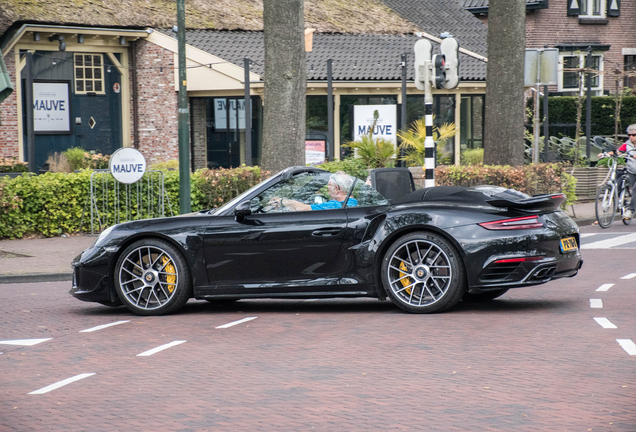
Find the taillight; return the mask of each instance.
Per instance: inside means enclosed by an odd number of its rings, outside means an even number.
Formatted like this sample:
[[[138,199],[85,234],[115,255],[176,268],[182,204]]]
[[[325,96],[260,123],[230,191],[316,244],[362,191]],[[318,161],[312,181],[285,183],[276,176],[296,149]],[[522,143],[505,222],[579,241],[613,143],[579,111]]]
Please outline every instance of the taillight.
[[[501,230],[522,229],[526,229],[539,228],[543,226],[543,223],[539,221],[538,216],[527,216],[525,217],[515,218],[496,221],[481,223],[479,225],[487,229],[492,230]]]
[[[532,256],[530,257],[512,258],[506,259],[502,259],[495,261],[496,264],[505,263],[516,263],[521,262],[536,261],[541,260],[545,257],[541,256]]]

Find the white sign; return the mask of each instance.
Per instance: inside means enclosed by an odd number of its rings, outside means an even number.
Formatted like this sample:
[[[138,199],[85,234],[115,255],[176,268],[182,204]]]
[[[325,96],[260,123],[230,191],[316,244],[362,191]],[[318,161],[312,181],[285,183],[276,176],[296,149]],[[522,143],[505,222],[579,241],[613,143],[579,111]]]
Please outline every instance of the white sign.
[[[325,140],[306,140],[305,143],[306,149],[305,153],[306,157],[306,164],[320,164],[325,162]]]
[[[237,125],[237,110],[238,112],[238,129],[245,130],[245,99],[234,99],[228,100],[223,98],[214,99],[215,129],[218,131],[227,129],[227,120],[228,110],[230,115],[229,124],[230,129],[236,129]],[[238,111],[237,108],[237,103],[238,105]]]
[[[33,82],[34,132],[70,132],[69,83],[53,83]]]
[[[131,148],[120,148],[111,155],[109,162],[109,168],[111,173],[116,180],[125,184],[131,184],[136,182],[142,178],[146,168],[146,162],[144,157],[138,150]]]
[[[377,109],[379,116],[373,134],[373,138],[383,138],[396,144],[397,122],[397,105],[354,105],[354,141],[359,140],[361,136],[368,134],[374,120],[374,113]]]

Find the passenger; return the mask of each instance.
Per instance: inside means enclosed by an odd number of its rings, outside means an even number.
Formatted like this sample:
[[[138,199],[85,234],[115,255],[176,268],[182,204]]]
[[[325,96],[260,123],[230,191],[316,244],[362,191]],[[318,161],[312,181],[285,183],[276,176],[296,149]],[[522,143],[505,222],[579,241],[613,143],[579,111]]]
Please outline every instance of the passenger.
[[[329,201],[319,204],[305,204],[298,201],[285,198],[274,197],[268,203],[274,208],[286,208],[295,211],[320,210],[331,209],[338,209],[343,207],[344,201],[349,193],[354,182],[354,179],[343,171],[339,171],[331,175],[327,185],[327,189],[330,197]],[[347,201],[347,207],[353,207],[358,205],[357,199],[349,198]]]

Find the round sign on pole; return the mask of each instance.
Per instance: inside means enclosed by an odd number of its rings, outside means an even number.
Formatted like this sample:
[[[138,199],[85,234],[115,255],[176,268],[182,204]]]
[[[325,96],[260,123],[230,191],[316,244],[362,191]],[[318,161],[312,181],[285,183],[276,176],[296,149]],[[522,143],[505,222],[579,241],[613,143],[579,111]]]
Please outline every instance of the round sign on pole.
[[[109,169],[114,178],[118,181],[125,184],[131,184],[136,182],[142,178],[146,169],[146,162],[144,156],[137,150],[133,148],[120,148],[111,155],[109,162]]]

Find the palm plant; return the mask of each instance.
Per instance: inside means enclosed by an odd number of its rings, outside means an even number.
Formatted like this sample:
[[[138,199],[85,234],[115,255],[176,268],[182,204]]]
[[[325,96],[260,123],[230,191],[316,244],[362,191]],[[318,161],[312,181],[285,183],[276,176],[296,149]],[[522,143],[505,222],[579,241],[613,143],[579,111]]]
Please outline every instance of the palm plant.
[[[398,136],[402,141],[399,147],[405,150],[404,160],[408,166],[424,166],[425,158],[425,148],[426,128],[424,120],[419,118],[409,130],[398,132]],[[455,136],[456,128],[454,123],[443,123],[442,125],[433,127],[433,138],[437,145],[437,163],[438,165],[451,163],[451,155],[444,152],[444,147],[447,140]]]
[[[342,146],[355,149],[356,157],[360,158],[369,168],[384,168],[394,165],[394,159],[396,151],[395,144],[391,141],[384,138],[373,138],[373,135],[379,115],[377,109],[374,113],[374,121],[368,133],[355,141],[348,141]]]

